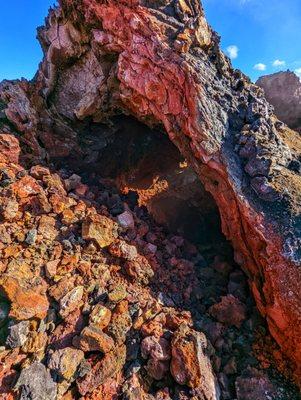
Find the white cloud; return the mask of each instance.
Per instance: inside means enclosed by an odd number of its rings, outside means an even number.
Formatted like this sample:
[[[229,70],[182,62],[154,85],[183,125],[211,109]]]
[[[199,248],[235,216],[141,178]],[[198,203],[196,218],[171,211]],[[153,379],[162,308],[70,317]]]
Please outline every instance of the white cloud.
[[[273,63],[272,65],[275,67],[284,67],[286,64],[287,63],[283,60],[276,59]]]
[[[266,69],[266,65],[262,63],[258,63],[256,64],[255,64],[253,68],[256,70],[261,71],[265,71]]]
[[[301,68],[299,68],[294,71],[297,76],[301,79]]]
[[[239,48],[235,45],[231,45],[227,47],[226,51],[228,56],[232,59],[236,59],[238,56]]]

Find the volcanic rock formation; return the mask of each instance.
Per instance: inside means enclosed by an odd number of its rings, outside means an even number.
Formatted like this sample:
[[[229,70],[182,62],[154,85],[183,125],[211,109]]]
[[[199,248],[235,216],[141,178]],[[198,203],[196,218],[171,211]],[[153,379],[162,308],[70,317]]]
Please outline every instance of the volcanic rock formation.
[[[301,82],[299,77],[294,72],[286,71],[264,76],[258,79],[256,83],[259,86],[264,89],[265,96],[270,103],[274,106],[277,117],[288,125],[292,129],[299,131],[301,134]]]
[[[192,267],[178,248],[183,246],[181,237],[170,240],[156,256],[158,246],[164,239],[154,227],[157,236],[145,238],[150,228],[143,223],[144,211],[134,208],[135,216],[128,209],[134,197],[140,207],[144,205],[157,221],[172,229],[179,227],[185,237],[188,220],[199,220],[205,232],[219,225],[218,207],[223,232],[232,243],[236,261],[246,274],[258,308],[283,353],[290,358],[292,369],[298,380],[301,376],[300,213],[300,165],[301,145],[299,135],[277,120],[261,89],[253,84],[239,71],[232,68],[230,62],[219,49],[219,38],[207,24],[201,5],[195,0],[106,0],[61,0],[59,7],[50,11],[45,26],[39,29],[38,36],[44,52],[44,58],[33,81],[3,81],[0,85],[0,142],[2,173],[1,215],[3,220],[1,287],[4,297],[3,304],[10,304],[9,317],[16,319],[7,326],[9,338],[4,342],[12,348],[23,348],[20,353],[4,353],[7,365],[16,366],[15,373],[1,376],[9,388],[16,377],[19,363],[29,363],[26,354],[38,353],[34,364],[21,372],[15,388],[34,396],[43,378],[51,399],[55,390],[73,396],[94,394],[94,398],[109,398],[107,393],[118,392],[125,361],[129,361],[125,346],[126,338],[134,328],[150,339],[142,347],[141,353],[147,362],[143,391],[150,393],[151,384],[147,379],[158,380],[167,376],[169,369],[175,382],[192,390],[188,398],[213,399],[228,398],[227,376],[219,376],[219,387],[209,364],[210,346],[200,332],[193,330],[190,316],[176,314],[177,300],[162,303],[174,307],[173,311],[161,311],[157,293],[144,293],[144,287],[157,280],[185,298],[191,296],[187,281],[193,281]],[[232,294],[233,290],[219,293],[219,301],[202,305],[209,314],[218,321],[220,329],[226,324],[239,329],[246,316],[246,307]],[[142,394],[141,383],[135,371],[124,390],[124,399],[153,398]],[[59,384],[56,390],[43,360],[46,346],[50,346],[46,363]],[[256,382],[267,382],[260,372],[251,370],[245,375]],[[237,398],[253,398],[246,394],[242,378],[237,383]],[[125,196],[126,208],[111,188],[112,180]],[[236,374],[235,362],[229,360],[227,371]],[[164,275],[164,260],[168,260],[171,273]],[[268,390],[257,388],[262,393],[275,391],[268,382]],[[168,398],[167,392],[161,391],[156,398]],[[174,389],[178,399],[188,395]],[[29,247],[38,245],[40,257]],[[82,184],[79,174],[91,177]],[[118,224],[126,230],[125,236],[118,231]],[[28,382],[30,374],[37,380],[36,384]],[[26,237],[20,227],[27,223]]]

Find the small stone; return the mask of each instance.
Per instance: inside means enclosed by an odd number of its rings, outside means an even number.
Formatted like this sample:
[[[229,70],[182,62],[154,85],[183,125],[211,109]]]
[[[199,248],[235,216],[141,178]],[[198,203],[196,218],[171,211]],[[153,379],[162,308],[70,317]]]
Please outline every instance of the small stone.
[[[19,143],[19,140],[14,135],[1,133],[0,136],[0,153],[4,155],[6,158],[8,162],[17,164],[19,160],[19,157],[21,150]]]
[[[20,320],[26,320],[34,317],[39,319],[43,319],[46,317],[49,305],[46,293],[46,283],[40,277],[36,277],[29,275],[27,276],[24,272],[24,278],[21,274],[21,271],[18,275],[15,270],[10,273],[17,276],[11,276],[7,273],[2,275],[0,278],[0,291],[2,291],[11,302],[10,317]]]
[[[19,347],[20,347],[26,342],[29,332],[29,325],[30,325],[29,321],[22,321],[16,324],[10,324],[8,328],[8,336],[6,340],[6,346],[13,349]]]
[[[126,260],[134,260],[138,255],[138,253],[136,247],[132,245],[127,244],[125,241],[119,239],[115,241],[110,245],[109,250],[110,254],[116,257],[125,259]]]
[[[80,306],[80,303],[82,299],[84,292],[84,287],[82,286],[78,286],[73,289],[64,296],[60,301],[60,312],[59,310],[60,315],[64,318],[70,314],[73,311]]]
[[[56,399],[57,390],[55,382],[53,381],[49,372],[43,364],[38,362],[36,362],[28,368],[22,370],[18,380],[14,388],[19,390],[19,399],[22,400],[32,399],[33,400],[52,400]]]
[[[31,167],[30,171],[30,175],[34,177],[35,179],[39,179],[40,180],[45,175],[50,175],[50,170],[48,168],[38,165]]]
[[[107,329],[108,334],[110,334],[119,345],[125,342],[127,334],[132,326],[132,320],[128,310],[128,302],[125,300],[119,303],[116,307],[112,315],[111,321]]]
[[[91,324],[83,329],[79,337],[74,339],[74,344],[83,351],[86,352],[95,351],[99,351],[103,353],[107,353],[113,348],[114,344],[113,339],[96,326]]]
[[[109,292],[108,297],[111,302],[118,303],[119,301],[123,300],[127,297],[127,293],[126,288],[122,285],[117,285],[113,290]]]
[[[36,242],[37,236],[37,230],[35,229],[31,229],[27,234],[25,240],[25,241],[28,245],[32,245]]]
[[[181,325],[179,329],[175,332],[172,342],[171,374],[179,385],[186,385],[192,388],[198,388],[206,399],[218,400],[220,397],[220,390],[215,377],[213,373],[209,358],[206,354],[207,342],[205,335],[191,329],[186,325]]]
[[[19,214],[19,206],[18,202],[14,199],[7,198],[2,202],[1,203],[0,208],[0,212],[4,220],[11,221],[15,219]]]
[[[144,338],[142,342],[141,343],[141,354],[144,359],[146,359],[150,357],[161,361],[169,360],[171,357],[171,351],[170,344],[166,339],[162,338],[158,338],[154,336],[149,336],[145,338]]]
[[[55,218],[46,215],[42,215],[39,222],[38,233],[43,236],[44,239],[52,241],[56,238],[58,234],[58,230],[55,228],[56,222]]]
[[[107,379],[117,375],[121,371],[124,366],[126,358],[126,348],[123,344],[123,346],[116,346],[112,351],[108,353],[99,361],[95,363],[90,371],[86,375],[83,379],[77,381],[78,389],[81,395],[85,395],[91,392],[109,380]],[[107,398],[112,398],[112,396]]]
[[[155,254],[157,251],[157,246],[150,243],[148,243],[145,247],[146,252],[148,253]]]
[[[210,314],[220,322],[226,325],[231,326],[236,326],[238,329],[246,318],[246,308],[244,304],[240,302],[237,298],[232,295],[226,295],[228,296],[223,296],[221,302],[211,306],[209,310]]]
[[[253,368],[249,368],[243,372],[243,373],[236,381],[236,391],[238,400],[270,400],[278,398],[276,391],[272,383],[266,374]]]
[[[47,342],[47,334],[44,332],[37,332],[33,331],[35,332],[30,332],[27,339],[25,343],[22,347],[22,351],[25,353],[38,354],[39,352],[43,352],[46,346]]]
[[[150,358],[147,363],[146,368],[146,370],[149,376],[156,380],[162,380],[169,370],[169,362],[157,360],[157,359]]]
[[[122,228],[127,229],[133,229],[135,226],[135,224],[133,216],[131,212],[130,211],[126,211],[121,214],[117,216],[117,219],[118,223]]]
[[[56,351],[51,354],[48,363],[48,367],[58,375],[62,378],[72,382],[75,379],[78,368],[84,358],[84,354],[83,351],[69,347],[65,347],[67,348],[61,349]]]
[[[45,267],[45,271],[47,278],[51,278],[56,275],[58,264],[59,266],[60,260],[54,260],[46,263]]]
[[[73,190],[77,188],[77,186],[81,184],[81,177],[78,175],[74,174],[69,177],[69,178],[64,180],[65,187],[67,191]]]
[[[117,235],[117,224],[112,220],[104,216],[97,214],[90,217],[85,221],[83,222],[82,229],[82,235],[83,239],[95,240],[101,248],[107,247],[116,239]]]
[[[125,269],[127,273],[132,279],[132,280],[142,284],[147,285],[152,277],[154,276],[154,272],[151,266],[148,261],[144,256],[138,255],[135,259],[131,261],[127,261],[124,266]]]
[[[90,315],[90,322],[102,330],[106,328],[109,324],[111,319],[112,314],[110,310],[104,306],[100,304],[97,304],[93,309]]]
[[[146,368],[148,375],[157,380],[161,380],[166,374],[169,370],[169,361],[171,357],[171,352],[170,343],[166,339],[162,338],[157,338],[154,336],[151,336],[144,338],[141,344],[141,351],[142,357],[146,359],[149,358]]]

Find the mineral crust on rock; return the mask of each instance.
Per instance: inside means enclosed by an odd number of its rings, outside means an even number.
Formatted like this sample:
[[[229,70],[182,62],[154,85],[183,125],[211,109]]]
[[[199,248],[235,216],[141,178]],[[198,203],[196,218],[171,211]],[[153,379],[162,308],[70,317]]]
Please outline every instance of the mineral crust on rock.
[[[219,48],[219,40],[206,21],[199,1],[105,0],[61,0],[60,5],[52,10],[38,34],[44,53],[44,58],[33,81],[4,81],[0,83],[0,368],[0,396],[45,399],[218,399],[253,398],[265,392],[279,400],[299,399],[298,390],[281,374],[301,380],[300,215],[300,172],[297,167],[301,152],[300,136],[277,120],[261,89],[251,83],[241,72],[234,70]],[[198,231],[215,233],[208,242],[188,239],[197,236]],[[223,233],[232,243],[235,255],[219,231],[218,206]],[[254,390],[244,381],[260,383]],[[196,216],[206,214],[201,224]],[[257,307],[252,303],[251,288]],[[268,334],[267,326],[277,345]]]

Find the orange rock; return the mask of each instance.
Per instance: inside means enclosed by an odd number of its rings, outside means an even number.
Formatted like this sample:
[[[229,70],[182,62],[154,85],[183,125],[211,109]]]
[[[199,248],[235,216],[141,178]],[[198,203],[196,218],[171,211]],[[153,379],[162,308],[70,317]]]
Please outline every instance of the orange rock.
[[[36,195],[43,191],[41,187],[34,178],[28,175],[26,175],[11,185],[11,188],[19,199],[22,200],[22,199],[26,199],[30,196]]]
[[[110,310],[104,306],[100,304],[97,304],[93,309],[90,315],[90,322],[102,330],[106,328],[109,324],[111,319],[112,314]]]
[[[89,240],[96,240],[100,247],[103,248],[108,246],[114,241],[117,236],[117,231],[118,225],[111,219],[101,215],[95,214],[97,215],[90,216],[87,220],[83,222],[82,229],[82,238]]]
[[[0,289],[10,301],[11,303],[10,317],[20,320],[26,320],[32,318],[42,319],[46,317],[49,305],[46,293],[46,284],[40,277],[32,277],[28,279],[22,279],[5,274],[0,279]]]
[[[95,351],[99,351],[103,353],[107,353],[114,347],[114,342],[112,338],[101,330],[98,326],[94,324],[90,324],[89,326],[85,327],[78,338],[75,338],[73,342],[75,346],[85,352]]]

